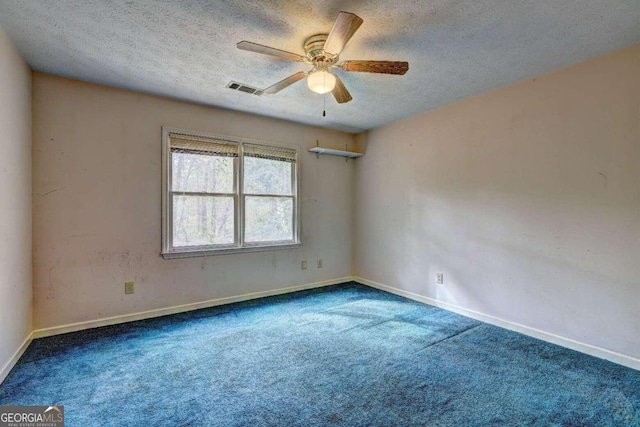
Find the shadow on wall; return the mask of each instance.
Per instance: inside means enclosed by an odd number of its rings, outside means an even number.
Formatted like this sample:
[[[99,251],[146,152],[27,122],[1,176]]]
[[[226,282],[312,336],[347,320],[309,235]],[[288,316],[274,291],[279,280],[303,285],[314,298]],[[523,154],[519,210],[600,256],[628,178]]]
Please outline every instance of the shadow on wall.
[[[550,331],[567,334],[578,339],[584,336],[601,322],[594,313],[603,312],[603,303],[610,312],[609,320],[622,322],[633,317],[634,303],[624,296],[636,286],[627,272],[633,271],[633,239],[627,237],[628,253],[619,254],[609,248],[622,242],[615,241],[620,228],[620,218],[606,206],[594,207],[588,203],[568,199],[560,201],[541,200],[528,196],[480,191],[427,194],[422,188],[409,187],[407,200],[387,202],[408,206],[387,225],[394,229],[395,239],[389,242],[388,250],[398,261],[396,286],[449,303],[542,329],[549,330],[544,314],[551,316],[562,325],[563,331]],[[444,285],[436,285],[435,273],[444,273]]]

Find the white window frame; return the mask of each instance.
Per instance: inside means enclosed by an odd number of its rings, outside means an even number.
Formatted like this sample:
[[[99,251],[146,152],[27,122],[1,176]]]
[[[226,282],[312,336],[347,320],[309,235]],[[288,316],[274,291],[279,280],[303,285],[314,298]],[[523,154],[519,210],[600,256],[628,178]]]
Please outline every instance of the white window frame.
[[[161,255],[166,259],[194,257],[247,252],[252,252],[294,248],[300,246],[300,200],[299,196],[300,166],[299,151],[297,147],[275,144],[268,142],[235,137],[224,136],[201,132],[169,127],[162,127],[162,246]],[[238,144],[238,157],[234,159],[234,207],[235,211],[234,226],[234,243],[229,245],[215,245],[180,247],[173,247],[173,212],[172,169],[171,151],[170,146],[170,134],[177,134],[196,137],[218,139]],[[292,196],[270,195],[258,195],[264,196],[293,198],[293,239],[289,241],[261,242],[244,242],[245,216],[245,205],[246,195],[244,191],[243,179],[244,157],[243,147],[245,143],[290,149],[296,151],[296,160],[295,165],[292,169],[292,183],[293,187]],[[216,195],[204,192],[203,195]]]

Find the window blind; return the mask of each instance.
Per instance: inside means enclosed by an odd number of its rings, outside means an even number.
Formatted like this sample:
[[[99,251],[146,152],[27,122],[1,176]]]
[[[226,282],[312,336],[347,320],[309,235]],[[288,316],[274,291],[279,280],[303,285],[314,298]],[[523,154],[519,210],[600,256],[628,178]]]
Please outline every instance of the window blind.
[[[243,146],[245,156],[254,157],[287,162],[294,163],[296,162],[296,150],[287,148],[258,144],[253,144],[245,143]]]
[[[201,137],[181,134],[170,134],[170,148],[172,153],[181,153],[205,155],[211,155],[229,157],[238,157],[239,150],[238,143],[231,141],[227,141],[222,139]]]

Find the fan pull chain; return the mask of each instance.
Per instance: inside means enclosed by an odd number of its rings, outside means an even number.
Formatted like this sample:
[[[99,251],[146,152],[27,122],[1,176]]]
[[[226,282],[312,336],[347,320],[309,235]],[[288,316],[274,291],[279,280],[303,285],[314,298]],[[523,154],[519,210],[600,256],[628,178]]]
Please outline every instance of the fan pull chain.
[[[326,117],[326,91],[323,95],[323,117]],[[324,88],[326,88],[326,75],[323,75],[323,80]]]
[[[323,117],[326,117],[326,94],[323,94]]]

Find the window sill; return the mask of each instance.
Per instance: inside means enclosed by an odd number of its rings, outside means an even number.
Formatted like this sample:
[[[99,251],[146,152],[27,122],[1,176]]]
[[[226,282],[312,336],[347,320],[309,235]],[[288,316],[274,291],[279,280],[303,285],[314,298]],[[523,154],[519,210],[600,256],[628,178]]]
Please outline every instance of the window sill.
[[[234,254],[243,253],[260,252],[278,250],[291,249],[300,247],[302,243],[287,243],[287,244],[263,246],[251,246],[239,248],[212,249],[198,250],[173,251],[171,252],[162,252],[161,255],[164,259],[173,259],[212,256],[219,255]]]

